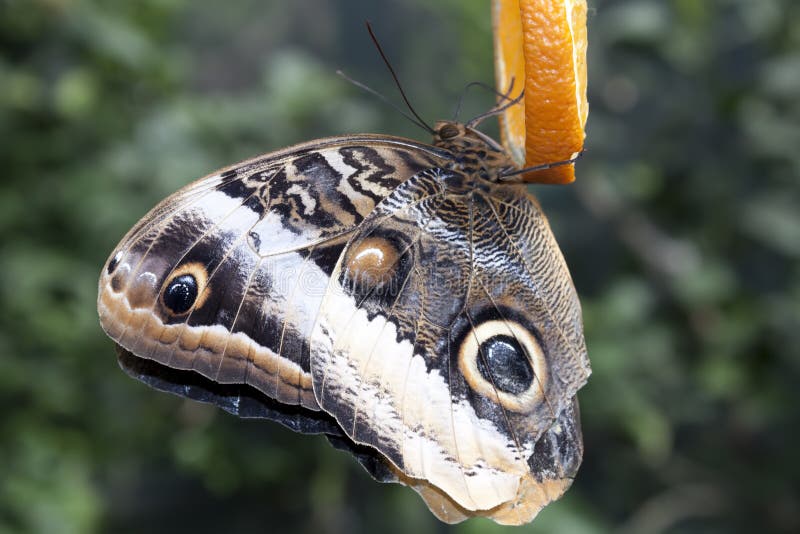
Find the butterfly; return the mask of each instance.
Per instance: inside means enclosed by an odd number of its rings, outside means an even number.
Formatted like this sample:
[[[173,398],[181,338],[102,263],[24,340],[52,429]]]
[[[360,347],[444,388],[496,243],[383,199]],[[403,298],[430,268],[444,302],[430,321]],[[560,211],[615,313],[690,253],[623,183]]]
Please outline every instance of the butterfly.
[[[119,364],[128,374],[157,389],[218,406],[238,416],[272,419],[298,432],[325,435],[335,447],[349,451],[378,481],[403,483],[417,491],[435,515],[450,524],[474,516],[487,516],[502,524],[524,524],[569,487],[581,462],[583,448],[576,394],[590,374],[583,333],[580,304],[563,257],[539,205],[515,173],[518,169],[502,146],[469,124],[443,120],[435,125],[432,145],[385,135],[350,135],[307,142],[233,165],[190,184],[162,201],[127,233],[104,265],[99,281],[98,309],[101,326],[116,344]]]

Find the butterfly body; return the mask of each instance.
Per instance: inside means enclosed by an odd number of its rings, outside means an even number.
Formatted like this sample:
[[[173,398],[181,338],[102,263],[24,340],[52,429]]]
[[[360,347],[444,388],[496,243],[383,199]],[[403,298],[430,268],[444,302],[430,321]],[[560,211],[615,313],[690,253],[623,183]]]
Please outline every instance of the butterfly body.
[[[502,179],[515,166],[500,146],[482,134],[455,122],[438,123],[433,145],[387,136],[350,136],[316,141],[250,160],[195,182],[163,201],[125,236],[100,275],[98,305],[102,326],[120,347],[120,362],[127,372],[159,389],[214,403],[238,415],[272,418],[298,431],[327,434],[336,447],[349,449],[378,480],[402,482],[417,489],[437,516],[452,522],[473,515],[487,515],[502,523],[524,523],[568,487],[583,454],[575,395],[590,373],[583,338],[579,303],[563,259],[537,202],[522,185]]]

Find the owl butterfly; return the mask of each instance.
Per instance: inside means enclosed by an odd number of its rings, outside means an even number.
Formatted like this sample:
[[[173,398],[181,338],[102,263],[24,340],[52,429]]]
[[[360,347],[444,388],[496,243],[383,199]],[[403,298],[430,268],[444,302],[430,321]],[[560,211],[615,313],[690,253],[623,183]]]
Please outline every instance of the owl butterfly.
[[[411,485],[441,520],[454,523],[471,516],[487,516],[502,524],[524,524],[568,488],[580,464],[583,450],[576,393],[590,374],[583,336],[580,305],[563,258],[538,204],[518,178],[503,176],[517,169],[500,145],[467,124],[439,122],[431,145],[383,135],[353,135],[317,140],[242,162],[192,183],[161,202],[127,233],[105,264],[99,282],[98,310],[102,327],[117,344],[119,363],[127,373],[155,388],[216,405],[238,416],[272,419],[298,432],[325,434],[335,447],[350,451],[377,480]]]

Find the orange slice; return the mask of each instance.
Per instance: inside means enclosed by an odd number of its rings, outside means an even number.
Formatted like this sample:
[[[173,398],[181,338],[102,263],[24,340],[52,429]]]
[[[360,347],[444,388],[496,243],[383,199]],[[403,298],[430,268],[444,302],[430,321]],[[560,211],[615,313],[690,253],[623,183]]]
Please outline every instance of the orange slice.
[[[500,118],[502,143],[520,166],[528,167],[568,160],[574,157],[582,150],[585,134],[584,129],[588,113],[586,93],[586,55],[587,41],[586,18],[586,0],[493,0],[493,14],[496,80],[498,90],[506,92],[514,79],[512,98],[524,88],[524,98],[520,105],[511,106]],[[569,165],[527,173],[523,177],[526,182],[563,184],[574,181],[574,165]]]

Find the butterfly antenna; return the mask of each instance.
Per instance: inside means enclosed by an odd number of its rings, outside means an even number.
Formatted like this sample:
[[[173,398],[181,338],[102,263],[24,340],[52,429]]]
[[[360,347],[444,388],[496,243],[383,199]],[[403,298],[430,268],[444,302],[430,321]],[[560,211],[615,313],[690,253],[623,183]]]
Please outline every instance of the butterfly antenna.
[[[510,94],[512,90],[514,82],[514,78],[512,76],[510,88],[506,93],[501,93],[493,87],[483,82],[477,81],[471,82],[466,85],[462,91],[457,104],[453,119],[453,121],[457,121],[459,115],[462,107],[463,101],[466,95],[467,91],[473,87],[480,87],[494,94],[501,101],[510,100]]]
[[[507,93],[503,94],[503,97],[508,100],[505,104],[496,106],[488,111],[479,115],[467,122],[465,126],[469,128],[474,128],[481,122],[487,118],[501,114],[509,108],[521,102],[524,96],[524,89],[515,99],[509,99],[509,96],[513,89],[514,80],[512,79],[511,84]]]
[[[374,96],[400,113],[404,117],[417,126],[424,130],[429,131],[428,127],[420,122],[396,104],[388,99],[382,94],[368,86],[350,77],[340,70],[336,70],[336,74],[360,89]]]
[[[433,134],[435,133],[434,129],[427,124],[415,110],[411,104],[404,91],[398,77],[395,72],[373,31],[370,23],[366,20],[366,26],[370,36],[384,62],[392,76],[399,91],[406,105],[412,114],[427,131]]]

